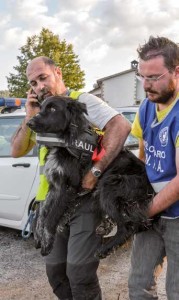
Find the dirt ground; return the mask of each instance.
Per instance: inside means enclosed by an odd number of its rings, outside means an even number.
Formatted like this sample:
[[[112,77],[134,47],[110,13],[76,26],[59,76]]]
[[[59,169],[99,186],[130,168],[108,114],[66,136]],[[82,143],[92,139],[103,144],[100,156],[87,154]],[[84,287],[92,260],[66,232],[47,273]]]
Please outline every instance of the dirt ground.
[[[57,299],[53,294],[47,280],[45,273],[45,268],[43,260],[38,250],[34,249],[33,240],[32,238],[26,241],[22,240],[19,232],[11,229],[0,227],[0,300],[55,300]],[[129,300],[128,296],[127,281],[130,263],[131,243],[127,243],[124,247],[119,249],[116,253],[101,261],[98,273],[104,297],[105,300]],[[164,270],[159,279],[158,286],[159,300],[166,300],[164,285],[166,266],[165,264]]]

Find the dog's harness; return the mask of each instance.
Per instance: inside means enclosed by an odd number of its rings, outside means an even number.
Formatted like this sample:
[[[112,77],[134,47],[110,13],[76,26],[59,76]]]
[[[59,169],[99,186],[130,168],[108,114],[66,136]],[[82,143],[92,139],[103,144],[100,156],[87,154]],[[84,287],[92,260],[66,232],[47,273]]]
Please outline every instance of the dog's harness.
[[[47,134],[37,134],[36,139],[39,146],[39,150],[40,156],[39,154],[40,176],[40,184],[37,193],[36,197],[36,201],[44,201],[48,192],[49,185],[46,177],[44,173],[44,168],[47,156],[49,152],[50,148],[56,147],[60,147],[64,148],[74,157],[79,160],[82,166],[87,164],[91,161],[97,161],[101,159],[105,153],[104,149],[100,143],[101,137],[91,128],[86,128],[78,139],[73,139],[69,141],[61,138],[56,134],[49,133]]]
[[[56,134],[51,133],[45,134],[41,133],[37,134],[36,139],[37,143],[41,146],[44,145],[48,148],[55,147],[60,147],[64,148],[73,156],[78,159],[83,163],[83,161],[85,162],[87,158],[88,159],[92,157],[94,151],[97,146],[98,138],[98,136],[92,128],[86,128],[79,138],[77,139],[66,140],[61,138]],[[78,126],[74,124],[73,124],[72,126]]]

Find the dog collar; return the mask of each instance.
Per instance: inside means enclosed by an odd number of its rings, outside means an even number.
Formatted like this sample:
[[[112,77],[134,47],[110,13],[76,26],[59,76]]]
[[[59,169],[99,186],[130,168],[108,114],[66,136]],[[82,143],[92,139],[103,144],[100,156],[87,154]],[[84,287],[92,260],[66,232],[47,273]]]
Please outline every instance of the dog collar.
[[[79,159],[81,157],[81,153],[85,153],[89,156],[91,157],[97,145],[98,135],[92,131],[93,130],[87,128],[80,136],[78,139],[73,138],[69,141],[63,138],[60,138],[57,134],[49,133],[38,133],[36,136],[36,140],[39,146],[44,145],[48,147],[61,147],[65,148],[74,156]]]
[[[37,144],[42,145],[48,146],[50,147],[54,146],[65,147],[67,146],[67,142],[66,144],[65,139],[59,138],[56,134],[50,133],[45,134],[43,133],[38,133],[37,135],[36,133],[36,138]]]

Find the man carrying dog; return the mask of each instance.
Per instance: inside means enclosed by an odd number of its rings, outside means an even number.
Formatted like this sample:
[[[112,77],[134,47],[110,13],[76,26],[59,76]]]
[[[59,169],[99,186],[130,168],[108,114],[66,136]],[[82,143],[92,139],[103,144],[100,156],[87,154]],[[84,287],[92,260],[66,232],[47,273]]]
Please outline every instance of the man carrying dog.
[[[166,287],[167,299],[174,300],[179,300],[179,197],[179,46],[165,37],[158,37],[156,38],[151,36],[148,42],[138,48],[139,61],[137,78],[142,81],[147,97],[142,103],[137,114],[132,127],[132,133],[140,139],[140,158],[145,160],[147,175],[154,189],[157,193],[150,205],[148,215],[152,217],[160,213],[160,218],[153,223],[153,228],[137,234],[134,240],[129,281],[129,292],[130,300],[158,299],[156,287],[156,278],[161,267],[165,256],[167,256],[167,268]]]
[[[52,252],[46,258],[46,270],[49,281],[56,296],[61,300],[102,300],[101,292],[96,272],[100,262],[93,256],[100,243],[100,238],[96,236],[95,230],[100,221],[98,217],[90,210],[90,202],[81,206],[73,216],[70,222],[69,229],[63,232],[63,234],[57,234]],[[33,134],[26,124],[30,118],[39,112],[38,101],[42,101],[46,98],[52,95],[64,95],[73,97],[71,92],[66,88],[62,79],[62,75],[61,71],[52,60],[46,57],[37,57],[30,62],[26,72],[31,88],[28,93],[26,107],[26,116],[22,124],[14,136],[12,143],[12,156],[15,157],[23,156],[31,150],[35,144]],[[120,115],[101,100],[93,95],[82,93],[78,100],[86,104],[90,122],[105,132],[103,139],[103,146],[105,150],[104,156],[94,164],[93,168],[89,171],[83,179],[82,188],[92,190],[97,182],[100,175],[117,155],[121,149],[130,131],[130,126],[127,120]]]

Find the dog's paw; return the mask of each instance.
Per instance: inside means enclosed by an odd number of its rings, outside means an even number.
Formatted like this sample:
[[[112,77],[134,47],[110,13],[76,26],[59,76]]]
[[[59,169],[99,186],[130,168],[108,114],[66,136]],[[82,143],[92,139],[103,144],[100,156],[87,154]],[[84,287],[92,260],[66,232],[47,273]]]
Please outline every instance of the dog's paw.
[[[41,247],[41,254],[42,256],[46,256],[49,255],[52,249],[52,247],[50,246],[44,245],[42,242]]]
[[[43,229],[42,222],[41,224],[40,218],[36,218],[33,223],[32,225],[32,229],[34,241],[34,245],[36,249],[42,248],[41,247],[41,241]]]
[[[53,246],[50,244],[44,244],[42,241],[41,246],[41,255],[43,256],[45,256],[49,255],[52,250]]]
[[[40,249],[41,247],[41,243],[39,239],[38,241],[38,239],[34,237],[34,245],[36,249]]]
[[[115,226],[115,225],[109,217],[107,217],[103,219],[101,223],[96,229],[96,234],[100,236],[105,236],[109,234],[113,229]]]
[[[43,256],[47,256],[52,251],[54,240],[54,235],[53,235],[45,228],[44,227],[43,237],[42,235],[41,244],[41,255]]]

